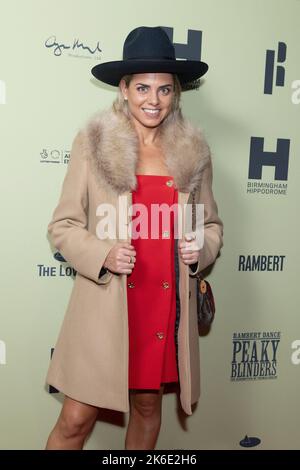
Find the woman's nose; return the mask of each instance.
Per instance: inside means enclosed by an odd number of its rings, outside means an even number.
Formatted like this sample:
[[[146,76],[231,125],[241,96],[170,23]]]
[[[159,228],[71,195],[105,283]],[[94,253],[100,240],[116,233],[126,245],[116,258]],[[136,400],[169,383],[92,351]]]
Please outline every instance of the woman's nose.
[[[158,96],[158,92],[154,90],[152,90],[149,95],[148,98],[149,104],[156,105],[158,104],[159,100]]]

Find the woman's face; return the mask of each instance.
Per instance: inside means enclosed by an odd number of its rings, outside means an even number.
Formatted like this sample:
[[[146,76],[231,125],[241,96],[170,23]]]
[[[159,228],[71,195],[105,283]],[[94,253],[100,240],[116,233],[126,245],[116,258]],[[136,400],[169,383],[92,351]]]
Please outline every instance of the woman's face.
[[[134,74],[127,89],[124,79],[121,81],[120,86],[125,100],[127,97],[129,110],[133,118],[146,128],[153,128],[159,126],[162,121],[164,120],[171,110],[174,97],[174,84],[173,75],[168,73],[145,73],[141,74]]]

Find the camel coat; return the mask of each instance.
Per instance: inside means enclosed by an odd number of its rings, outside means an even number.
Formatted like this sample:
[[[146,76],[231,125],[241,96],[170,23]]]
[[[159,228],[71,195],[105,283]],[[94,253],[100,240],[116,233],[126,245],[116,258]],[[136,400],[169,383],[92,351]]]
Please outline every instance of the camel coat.
[[[47,382],[71,398],[91,405],[125,412],[129,412],[128,369],[127,275],[107,272],[99,278],[99,273],[110,250],[119,241],[131,241],[130,233],[127,229],[130,224],[129,208],[132,203],[132,193],[137,183],[135,172],[138,156],[138,138],[131,121],[124,115],[110,109],[95,115],[74,139],[70,158],[59,201],[48,227],[49,235],[54,246],[77,272],[69,302],[47,375]],[[178,301],[177,316],[178,323],[177,346],[181,406],[188,415],[192,414],[191,405],[198,400],[200,393],[199,341],[195,297],[195,274],[214,262],[222,245],[222,225],[212,191],[212,168],[209,148],[200,130],[178,115],[172,119],[167,118],[161,126],[161,141],[168,168],[178,192],[178,202],[182,209],[191,201],[191,191],[195,192],[197,202],[204,204],[204,244],[200,252],[198,265],[189,266],[183,263],[177,251],[176,256],[178,269],[176,288]],[[99,236],[101,215],[100,206],[103,202],[115,206],[116,216],[110,218],[111,236],[105,239]],[[179,250],[176,242],[174,250]],[[183,237],[185,224],[183,221]]]

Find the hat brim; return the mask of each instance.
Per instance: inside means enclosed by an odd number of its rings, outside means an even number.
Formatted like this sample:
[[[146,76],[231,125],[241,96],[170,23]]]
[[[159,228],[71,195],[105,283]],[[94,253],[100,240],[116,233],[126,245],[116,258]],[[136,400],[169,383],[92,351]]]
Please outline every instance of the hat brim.
[[[128,74],[155,72],[176,74],[179,80],[182,85],[193,81],[204,75],[208,69],[208,64],[202,61],[182,60],[158,60],[154,59],[144,60],[145,59],[135,60],[131,59],[131,60],[108,62],[94,66],[91,71],[94,77],[103,82],[113,86],[118,86],[122,77]]]

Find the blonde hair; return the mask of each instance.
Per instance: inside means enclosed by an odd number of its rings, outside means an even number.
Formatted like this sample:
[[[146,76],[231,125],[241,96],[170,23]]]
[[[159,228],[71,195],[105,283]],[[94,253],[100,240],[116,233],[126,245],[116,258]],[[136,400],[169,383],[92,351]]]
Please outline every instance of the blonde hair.
[[[176,74],[173,74],[174,86],[174,96],[172,104],[171,110],[168,117],[171,119],[178,115],[181,115],[180,101],[182,88],[179,80]],[[113,109],[117,112],[123,112],[129,118],[128,102],[124,98],[123,94],[119,86],[116,99],[113,103]],[[125,82],[127,89],[133,77],[133,73],[129,75],[122,76],[122,78]]]

